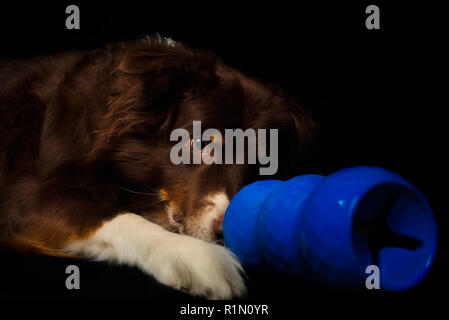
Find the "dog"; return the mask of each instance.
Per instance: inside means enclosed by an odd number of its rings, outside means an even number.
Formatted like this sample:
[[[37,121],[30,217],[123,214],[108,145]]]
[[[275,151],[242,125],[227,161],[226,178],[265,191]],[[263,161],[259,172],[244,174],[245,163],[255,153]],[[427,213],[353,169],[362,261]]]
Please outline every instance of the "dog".
[[[0,241],[9,247],[34,253],[65,257],[84,257],[136,266],[162,283],[190,294],[212,299],[225,299],[244,296],[246,291],[243,268],[236,257],[220,243],[224,213],[233,195],[247,183],[258,179],[256,168],[261,164],[172,164],[169,155],[174,142],[169,140],[170,132],[177,127],[191,130],[193,121],[200,120],[204,128],[279,129],[279,177],[298,167],[300,150],[305,150],[317,127],[310,114],[278,87],[252,78],[226,65],[214,54],[159,37],[148,37],[142,40],[114,43],[95,50],[74,51],[24,60],[2,61],[0,66]],[[200,145],[191,152],[202,152]]]

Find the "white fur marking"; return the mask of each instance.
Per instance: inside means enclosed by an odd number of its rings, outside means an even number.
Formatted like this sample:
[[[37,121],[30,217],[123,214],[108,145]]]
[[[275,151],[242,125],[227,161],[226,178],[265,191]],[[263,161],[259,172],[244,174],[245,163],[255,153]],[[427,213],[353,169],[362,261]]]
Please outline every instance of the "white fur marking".
[[[241,265],[232,253],[224,247],[184,235],[172,233],[153,223],[135,214],[129,213],[124,213],[105,223],[88,239],[71,243],[65,250],[69,253],[79,254],[99,260],[108,260],[136,266],[153,276],[162,283],[187,292],[191,294],[204,296],[210,299],[228,299],[234,296],[241,296],[245,294],[246,289],[241,275],[243,271]]]
[[[212,195],[206,200],[213,204],[206,207],[203,212],[200,213],[201,218],[200,223],[201,229],[205,233],[202,238],[206,238],[211,237],[214,231],[212,229],[214,225],[214,221],[218,219],[222,219],[228,206],[230,202],[229,198],[227,196],[224,192],[220,192]]]

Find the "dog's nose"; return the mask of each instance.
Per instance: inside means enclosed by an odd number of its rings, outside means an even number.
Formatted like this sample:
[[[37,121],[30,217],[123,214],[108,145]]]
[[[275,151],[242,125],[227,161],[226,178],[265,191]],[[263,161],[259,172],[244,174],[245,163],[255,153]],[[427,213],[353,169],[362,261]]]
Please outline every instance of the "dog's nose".
[[[214,236],[215,240],[219,240],[223,239],[223,232],[221,228],[220,230],[216,230],[214,233]]]
[[[212,222],[212,235],[215,240],[222,239],[223,239],[223,223],[224,215],[219,218],[214,219]]]

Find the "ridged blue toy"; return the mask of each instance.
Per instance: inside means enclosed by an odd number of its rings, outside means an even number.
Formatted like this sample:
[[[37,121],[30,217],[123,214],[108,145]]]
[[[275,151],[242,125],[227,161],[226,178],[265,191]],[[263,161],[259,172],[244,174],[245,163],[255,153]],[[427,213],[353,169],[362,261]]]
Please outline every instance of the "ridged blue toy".
[[[416,188],[400,176],[383,168],[373,167],[355,167],[341,170],[326,177],[318,175],[301,175],[287,181],[273,180],[258,181],[243,188],[233,197],[225,215],[223,229],[225,244],[247,266],[257,268],[267,266],[293,276],[306,278],[310,274],[327,284],[348,287],[363,287],[365,283],[367,265],[379,266],[381,290],[405,290],[419,283],[430,269],[437,247],[437,231],[433,213],[426,199]]]

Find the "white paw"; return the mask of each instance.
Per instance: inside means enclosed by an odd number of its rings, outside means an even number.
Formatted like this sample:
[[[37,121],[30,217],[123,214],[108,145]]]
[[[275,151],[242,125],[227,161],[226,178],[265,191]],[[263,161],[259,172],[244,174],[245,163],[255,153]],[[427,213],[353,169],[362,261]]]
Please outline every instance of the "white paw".
[[[246,292],[246,288],[242,278],[243,270],[239,262],[229,250],[222,246],[187,236],[176,234],[172,234],[173,236],[166,240],[165,244],[158,246],[151,251],[147,264],[144,268],[150,272],[157,280],[167,285],[194,295],[202,296],[211,299],[229,299],[233,297],[242,297]]]
[[[137,215],[130,213],[124,213],[105,223],[90,238],[70,243],[65,249],[69,254],[77,254],[99,260],[108,260],[135,266],[152,275],[158,280],[165,284],[192,294],[201,296],[211,299],[228,299],[242,296],[247,292],[242,277],[243,271],[241,265],[231,252],[224,247],[198,239],[183,235],[172,233],[153,223]]]

